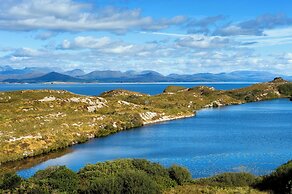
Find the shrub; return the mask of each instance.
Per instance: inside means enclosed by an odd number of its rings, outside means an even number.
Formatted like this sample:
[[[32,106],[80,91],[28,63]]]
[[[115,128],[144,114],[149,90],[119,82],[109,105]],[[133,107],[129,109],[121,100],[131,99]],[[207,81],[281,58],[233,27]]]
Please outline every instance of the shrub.
[[[162,166],[160,164],[151,162],[144,159],[133,159],[132,162],[133,165],[136,169],[141,170],[147,173],[148,174],[153,175],[166,176],[167,178],[168,174],[168,170]]]
[[[159,187],[155,181],[151,179],[150,175],[149,177],[145,172],[140,171],[136,171],[130,170],[131,171],[126,171],[117,173],[116,176],[111,176],[93,179],[85,184],[79,189],[78,193],[88,194],[91,193],[105,194],[114,193],[132,194],[135,193],[147,194],[149,193],[154,194],[161,193]]]
[[[288,96],[292,96],[292,83],[285,83],[287,84],[283,84],[279,86],[278,87],[280,93]]]
[[[151,179],[152,178],[145,173],[140,171],[126,171],[119,174],[118,175],[118,182],[122,183],[122,192],[120,193],[125,193],[125,194],[129,193],[134,193],[147,194],[151,193],[152,194],[161,193],[159,188],[155,181]]]
[[[0,189],[7,190],[7,189],[11,189],[11,190],[19,186],[22,180],[21,177],[20,177],[15,173],[7,173],[3,175],[0,179]]]
[[[95,193],[100,194],[117,193],[121,193],[122,189],[122,187],[121,183],[118,182],[116,177],[114,176],[110,176],[108,177],[104,177],[93,179],[89,181],[87,181],[85,180],[80,186],[78,193],[83,194],[88,194]]]
[[[264,176],[262,181],[257,185],[257,187],[263,190],[271,190],[275,192],[276,193],[290,193],[291,189],[292,171],[292,161],[290,161],[278,168],[272,173],[270,175]]]
[[[216,184],[222,186],[229,186],[234,187],[232,186],[239,187],[250,186],[254,184],[256,181],[257,180],[255,176],[251,174],[243,172],[239,172],[241,173],[226,173],[220,174],[210,178],[211,182],[216,185]]]
[[[142,173],[154,182],[159,188],[161,190],[177,185],[175,181],[170,178],[169,175],[168,170],[159,164],[155,163],[142,159],[122,159],[118,160],[99,163],[92,165],[88,165],[79,171],[78,175],[84,184],[81,186],[85,188],[87,187],[91,190],[96,190],[101,187],[99,185],[109,184],[108,181],[104,182],[96,179],[99,177],[103,177],[105,179],[109,178],[112,182],[112,176],[117,178],[121,176],[121,174],[131,171],[132,172]],[[81,189],[82,191],[87,190],[85,189]],[[116,187],[113,184],[112,187]]]
[[[64,166],[53,166],[53,167],[46,168],[48,169],[38,171],[31,179],[32,182],[44,188],[44,190],[52,191],[56,190],[60,192],[64,192],[73,193],[77,190],[78,183],[78,179],[77,175],[73,171],[69,169]]]
[[[190,182],[192,179],[190,172],[189,173],[188,169],[175,165],[171,166],[173,167],[170,167],[168,171],[169,171],[169,175],[171,179],[175,180],[178,183],[176,184],[182,185],[183,183]]]

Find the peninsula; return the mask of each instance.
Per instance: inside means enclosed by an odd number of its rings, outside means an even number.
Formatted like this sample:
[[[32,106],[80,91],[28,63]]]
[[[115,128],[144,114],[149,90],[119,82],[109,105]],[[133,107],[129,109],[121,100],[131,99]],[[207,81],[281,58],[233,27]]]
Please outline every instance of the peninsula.
[[[30,90],[7,92],[0,92],[0,163],[4,163],[38,155],[67,147],[75,144],[84,142],[91,138],[104,136],[124,130],[142,126],[148,124],[164,121],[194,116],[197,110],[204,108],[217,107],[280,98],[287,98],[292,96],[292,83],[276,77],[273,81],[257,84],[244,88],[226,91],[222,90],[216,90],[211,87],[202,86],[191,88],[187,88],[175,86],[169,86],[161,94],[152,96],[145,94],[123,90],[115,90],[106,92],[98,96],[86,96],[78,95],[62,90]]]

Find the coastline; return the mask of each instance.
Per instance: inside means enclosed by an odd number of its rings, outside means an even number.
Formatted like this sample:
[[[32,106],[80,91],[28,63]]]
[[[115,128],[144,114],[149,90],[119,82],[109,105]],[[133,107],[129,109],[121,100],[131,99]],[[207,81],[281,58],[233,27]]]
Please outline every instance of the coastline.
[[[40,146],[40,148],[32,152],[24,152],[20,149],[20,153],[23,153],[22,158],[19,154],[9,159],[2,160],[0,165],[13,161],[22,160],[23,158],[32,157],[69,147],[75,144],[83,143],[93,138],[103,137],[121,131],[152,124],[195,116],[196,111],[209,107],[217,107],[240,104],[257,101],[268,100],[278,98],[285,98],[289,96],[281,94],[277,90],[278,85],[289,83],[287,82],[279,83],[264,83],[261,85],[257,84],[248,88],[226,91],[218,91],[205,86],[192,90],[179,90],[174,93],[166,91],[166,92],[157,96],[150,96],[128,91],[111,91],[99,97],[93,97],[77,95],[63,91],[43,91],[45,96],[42,100],[37,100],[45,104],[55,104],[59,101],[66,102],[70,108],[73,108],[70,99],[79,99],[83,102],[89,103],[91,105],[85,107],[88,112],[92,108],[96,111],[112,108],[115,110],[125,111],[126,117],[119,117],[115,119],[115,114],[107,118],[94,118],[95,122],[90,122],[93,127],[90,131],[82,133],[82,124],[76,124],[76,132],[70,134],[70,138],[64,139],[66,140],[59,145],[51,144],[55,147],[50,147],[44,142],[47,148]],[[253,91],[253,87],[258,87],[260,86],[269,89],[270,94],[266,93],[267,91],[263,90],[258,94],[254,96],[254,99],[250,100],[237,99],[233,97],[233,93],[238,94],[246,91]],[[25,137],[34,137],[32,138],[15,138],[17,141],[6,142],[12,145],[17,145],[21,142],[30,143],[39,142],[39,140],[43,141],[43,135],[41,134],[37,136],[22,136]],[[151,105],[151,106],[142,105],[134,101],[127,100],[128,96],[130,98],[134,97],[138,99],[158,99],[162,100],[161,103]],[[193,103],[192,98],[202,98],[197,94],[203,95],[202,92],[214,93],[214,97],[209,95],[205,97],[204,101],[199,107]],[[53,94],[55,97],[58,93],[63,98],[65,94],[71,96],[69,99],[51,98],[45,97]],[[98,108],[98,104],[92,105],[94,99],[106,103]],[[21,97],[21,92],[2,92],[1,95],[18,93]],[[166,104],[171,103],[170,108],[161,108],[162,103]],[[105,123],[99,125],[98,130],[93,128],[100,122]],[[95,116],[91,113],[88,113],[83,116],[89,117]],[[139,115],[132,114],[133,109],[134,110],[138,111]],[[26,93],[32,92],[32,94],[39,91],[26,91]],[[145,112],[145,108],[151,110],[150,112]],[[60,106],[61,111],[66,107]],[[175,111],[172,113],[168,111]],[[121,100],[124,102],[121,104]]]

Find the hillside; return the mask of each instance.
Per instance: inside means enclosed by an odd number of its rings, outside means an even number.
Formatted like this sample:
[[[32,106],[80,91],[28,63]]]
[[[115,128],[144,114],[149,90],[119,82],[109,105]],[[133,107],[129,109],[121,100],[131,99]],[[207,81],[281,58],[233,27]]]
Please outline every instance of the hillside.
[[[32,83],[43,82],[42,76],[46,76],[52,72],[58,73],[59,75],[54,77],[49,78],[50,82],[58,82],[61,76],[65,77],[65,75],[72,77],[70,78],[62,78],[63,82],[80,82],[85,80],[88,82],[102,82],[100,83],[109,82],[263,82],[268,81],[276,77],[282,77],[288,80],[292,80],[292,76],[286,76],[279,74],[272,73],[264,71],[239,71],[216,73],[206,73],[184,74],[175,74],[163,75],[155,71],[150,70],[142,71],[137,71],[131,70],[124,72],[120,71],[106,70],[95,70],[86,74],[82,69],[76,69],[65,71],[57,68],[35,67],[28,67],[21,69],[15,69],[9,66],[0,66],[0,81],[4,82],[13,83]]]
[[[16,160],[45,153],[78,143],[86,141],[91,138],[105,136],[119,131],[152,123],[186,117],[194,116],[197,110],[208,107],[216,107],[277,98],[290,97],[292,94],[292,83],[277,77],[274,81],[258,84],[245,88],[227,91],[216,90],[213,88],[202,86],[191,88],[176,87],[170,86],[161,94],[153,96],[124,90],[115,90],[103,93],[101,96],[97,97],[77,95],[66,91],[44,90],[30,90],[0,93],[0,127],[1,131],[0,142],[0,163]]]
[[[9,79],[3,80],[3,82],[22,83],[37,83],[54,82],[84,82],[84,80],[67,75],[62,74],[55,72],[50,72],[50,73],[43,75],[39,77],[26,79]]]

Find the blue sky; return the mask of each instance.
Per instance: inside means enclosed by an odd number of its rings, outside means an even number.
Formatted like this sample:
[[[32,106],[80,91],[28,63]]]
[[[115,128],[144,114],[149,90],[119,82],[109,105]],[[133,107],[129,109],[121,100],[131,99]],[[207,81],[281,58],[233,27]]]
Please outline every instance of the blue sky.
[[[287,0],[246,0],[242,1],[226,0],[215,1],[210,0],[95,0],[7,0],[0,3],[0,65],[9,65],[16,68],[31,67],[57,67],[66,70],[80,68],[86,71],[99,70],[118,70],[122,71],[133,70],[154,70],[164,74],[174,73],[185,74],[204,72],[227,72],[241,70],[259,70],[287,74],[292,74],[292,2]]]

